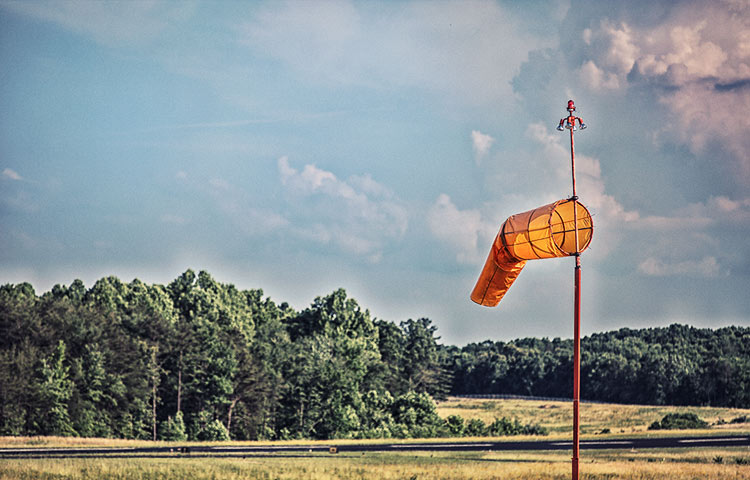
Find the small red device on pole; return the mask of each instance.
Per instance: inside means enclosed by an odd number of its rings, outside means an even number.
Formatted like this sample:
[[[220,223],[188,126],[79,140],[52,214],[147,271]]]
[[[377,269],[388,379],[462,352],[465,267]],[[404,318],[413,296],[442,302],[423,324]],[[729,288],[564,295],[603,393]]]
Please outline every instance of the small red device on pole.
[[[581,266],[578,236],[577,195],[576,188],[575,165],[574,132],[579,126],[582,131],[587,125],[578,117],[574,115],[576,108],[573,100],[569,100],[567,106],[568,116],[560,120],[556,130],[563,131],[567,128],[570,132],[571,167],[572,173],[572,188],[573,194],[571,198],[574,203],[574,224],[576,252],[574,254],[575,259],[574,282],[574,332],[573,401],[573,445],[572,468],[572,480],[579,480],[579,465],[580,403],[580,308]]]

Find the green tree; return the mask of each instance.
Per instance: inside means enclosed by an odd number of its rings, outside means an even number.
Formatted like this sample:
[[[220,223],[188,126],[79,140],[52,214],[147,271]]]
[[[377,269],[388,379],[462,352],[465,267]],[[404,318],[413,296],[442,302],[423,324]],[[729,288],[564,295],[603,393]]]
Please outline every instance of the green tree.
[[[374,384],[373,374],[377,371],[380,358],[377,342],[377,330],[368,312],[361,309],[355,300],[348,299],[344,290],[340,289],[328,296],[316,298],[311,307],[287,321],[293,344],[293,351],[285,367],[285,377],[289,383],[285,398],[286,407],[283,416],[286,429],[296,431],[303,437],[332,438],[356,435],[362,426],[363,394],[369,391]]]
[[[0,435],[8,435],[17,436],[30,434],[34,430],[32,424],[34,417],[34,406],[36,399],[35,383],[28,381],[35,378],[38,360],[41,355],[40,349],[26,340],[21,343],[0,350]]]
[[[68,410],[68,402],[72,393],[73,384],[69,377],[69,368],[65,363],[65,355],[66,347],[64,342],[60,340],[52,354],[47,358],[43,358],[40,363],[37,382],[38,410],[35,417],[35,429],[38,434],[47,435],[69,436],[76,434],[71,422]]]
[[[405,393],[409,388],[409,381],[404,374],[404,352],[405,338],[403,330],[398,326],[392,322],[381,320],[375,320],[374,323],[378,332],[378,349],[380,353],[381,361],[379,365],[380,371],[374,372],[375,376],[382,378],[381,382],[384,389],[393,394],[398,394]]]
[[[421,318],[417,321],[410,319],[400,324],[404,334],[403,373],[408,382],[409,389],[418,392],[425,392],[437,398],[444,398],[451,388],[451,375],[443,366],[440,359],[436,333],[437,327],[431,324],[430,320],[426,318]]]
[[[178,313],[178,321],[171,363],[168,368],[178,375],[172,375],[171,383],[176,400],[175,411],[184,411],[189,431],[194,430],[192,424],[200,421],[197,416],[201,412],[208,412],[214,419],[226,419],[225,423],[231,427],[230,418],[237,403],[251,395],[258,385],[253,376],[257,370],[252,357],[248,352],[252,344],[255,327],[252,308],[247,295],[234,287],[217,282],[206,272],[200,272],[197,276],[189,270],[169,285],[168,290]]]
[[[72,360],[71,377],[74,385],[69,408],[74,429],[82,437],[98,437],[105,438],[111,436],[110,420],[107,413],[115,402],[109,394],[108,385],[110,378],[106,370],[104,355],[97,344],[90,344],[85,346],[84,354]]]

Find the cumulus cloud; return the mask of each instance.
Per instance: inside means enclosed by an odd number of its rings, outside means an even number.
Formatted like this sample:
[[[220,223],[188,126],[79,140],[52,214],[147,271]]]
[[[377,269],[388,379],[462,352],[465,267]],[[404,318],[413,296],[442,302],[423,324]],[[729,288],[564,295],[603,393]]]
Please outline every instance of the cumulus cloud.
[[[477,165],[481,164],[481,159],[486,156],[489,151],[495,140],[492,136],[483,133],[477,130],[473,130],[471,133],[472,144],[475,155]]]
[[[734,14],[725,1],[710,5],[675,4],[665,22],[634,24],[605,17],[601,19],[595,27],[583,30],[582,65],[599,70],[602,75],[613,75],[621,86],[644,81],[655,82],[678,87],[696,81],[710,78],[721,81],[732,81],[748,77],[747,49],[735,39],[746,37],[750,20]],[[736,36],[726,35],[725,28],[733,32]]]
[[[750,107],[750,4],[727,0],[714,2],[677,2],[667,8],[662,21],[655,23],[636,18],[602,18],[583,31],[579,50],[572,54],[581,60],[576,73],[584,85],[600,93],[611,92],[626,93],[630,87],[643,87],[654,93],[659,104],[666,106],[671,116],[662,125],[658,138],[685,144],[696,154],[704,154],[714,147],[725,149],[734,159],[733,173],[744,186],[750,183],[750,117],[746,113]]]
[[[282,184],[299,194],[308,195],[315,193],[324,193],[328,195],[336,197],[351,198],[356,195],[353,189],[345,183],[339,181],[333,173],[318,168],[314,165],[309,164],[305,166],[302,173],[291,167],[287,157],[281,157],[278,161],[278,167]]]
[[[599,90],[603,89],[610,90],[615,90],[620,88],[620,81],[616,73],[611,72],[607,72],[598,67],[592,60],[587,60],[578,70],[578,74],[584,85],[588,86],[595,90]]]
[[[601,20],[597,28],[584,30],[582,36],[583,40],[591,52],[592,59],[588,60],[584,65],[588,65],[607,75],[624,76],[629,73],[639,54],[639,47],[635,44],[636,34],[630,26],[624,23],[616,24],[606,18]]]
[[[696,83],[687,85],[661,98],[660,102],[668,107],[673,113],[671,125],[665,126],[664,131],[690,147],[693,152],[701,154],[708,152],[708,145],[724,147],[736,160],[734,172],[737,179],[746,185],[750,184],[750,119],[747,114],[750,109],[750,85],[741,87],[734,91],[719,91],[713,83]]]
[[[367,175],[351,177],[347,180],[341,180],[334,173],[309,164],[305,165],[301,171],[291,166],[287,157],[280,157],[277,163],[281,183],[287,192],[291,210],[288,215],[292,223],[290,227],[295,235],[306,240],[325,245],[331,245],[345,252],[362,257],[371,262],[379,262],[386,247],[392,242],[396,242],[402,238],[408,227],[408,213],[406,208],[393,192]]]

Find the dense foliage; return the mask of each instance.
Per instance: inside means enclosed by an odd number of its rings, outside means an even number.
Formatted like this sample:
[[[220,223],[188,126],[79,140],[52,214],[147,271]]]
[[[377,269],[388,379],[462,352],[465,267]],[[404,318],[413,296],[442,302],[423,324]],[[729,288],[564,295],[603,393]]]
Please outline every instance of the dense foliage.
[[[216,281],[207,273],[188,270],[168,285],[148,285],[138,280],[126,284],[114,277],[103,278],[87,289],[80,280],[38,295],[29,284],[0,285],[0,435],[68,435],[176,440],[391,437],[544,433],[542,429],[502,418],[489,425],[459,418],[439,419],[433,399],[452,393],[504,393],[569,397],[572,346],[570,341],[527,339],[510,342],[486,342],[461,348],[439,345],[435,326],[426,318],[395,323],[374,319],[341,289],[319,298],[301,312],[263,297],[262,290],[242,290]],[[749,406],[750,387],[750,329],[699,330],[675,325],[667,329],[627,330],[591,336],[584,340],[584,398],[631,402]]]
[[[318,299],[300,313],[285,304],[277,305],[257,290],[242,291],[214,280],[208,273],[187,271],[168,285],[147,285],[137,279],[127,284],[114,277],[103,278],[87,290],[79,280],[37,296],[30,284],[0,286],[0,435],[63,435],[190,440],[434,436],[446,434],[448,428],[436,412],[433,397],[447,393],[451,378],[439,363],[436,329],[428,319],[409,320],[399,325],[374,319],[341,289]]]

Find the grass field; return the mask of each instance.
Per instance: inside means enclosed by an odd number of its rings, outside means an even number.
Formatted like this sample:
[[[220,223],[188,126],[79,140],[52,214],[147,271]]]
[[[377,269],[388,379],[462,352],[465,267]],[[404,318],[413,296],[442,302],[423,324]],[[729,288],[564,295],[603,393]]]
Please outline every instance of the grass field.
[[[371,480],[405,479],[410,480],[476,479],[560,480],[570,478],[570,459],[567,453],[515,452],[427,453],[326,454],[256,456],[250,455],[243,458],[150,458],[134,460],[122,458],[18,460],[6,460],[0,463],[0,480],[54,479],[88,480],[161,479],[230,480],[344,479]],[[631,452],[599,451],[588,453],[581,460],[581,479],[632,480],[693,479],[697,480],[750,479],[750,453],[747,448],[701,449],[682,451],[655,451]]]
[[[355,479],[359,480],[402,479],[410,480],[477,479],[561,480],[570,478],[570,452],[529,452],[430,452],[310,454],[291,455],[285,454],[236,456],[144,458],[4,459],[0,462],[0,480],[94,480],[142,480],[173,479],[220,480]],[[587,480],[750,479],[750,447],[718,448],[583,451],[581,458],[581,478]],[[647,431],[648,425],[668,413],[692,412],[712,424],[750,414],[750,409],[737,409],[702,407],[664,407],[594,404],[582,404],[581,411],[584,438],[649,435],[750,433],[750,424],[723,424],[709,429],[673,432]],[[437,405],[440,416],[457,414],[466,419],[479,418],[489,423],[496,417],[518,418],[521,423],[537,423],[551,429],[550,437],[570,437],[572,418],[571,405],[566,402],[515,400],[489,400],[452,398]],[[154,442],[101,439],[84,439],[53,437],[1,437],[0,447],[126,447],[155,446]],[[612,433],[603,436],[598,433],[608,427]],[[341,444],[355,441],[337,441],[323,444]],[[251,442],[232,442],[237,445]]]

